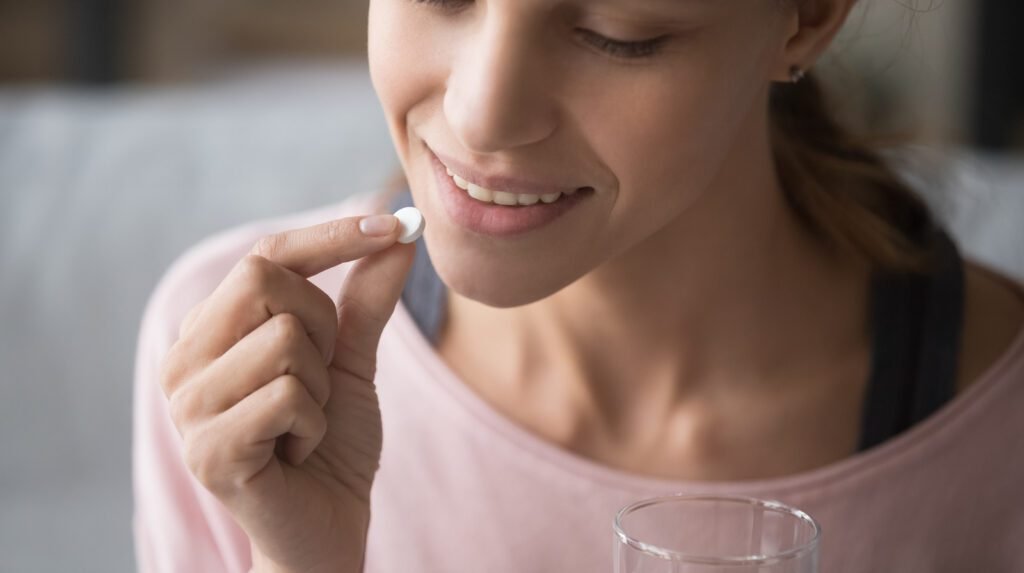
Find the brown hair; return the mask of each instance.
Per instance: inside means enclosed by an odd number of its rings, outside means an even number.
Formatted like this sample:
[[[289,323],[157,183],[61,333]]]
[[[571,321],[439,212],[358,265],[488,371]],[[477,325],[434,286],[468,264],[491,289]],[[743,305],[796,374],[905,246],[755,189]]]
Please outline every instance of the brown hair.
[[[925,272],[931,261],[931,242],[934,220],[926,204],[882,157],[877,142],[885,139],[856,134],[840,124],[825,92],[816,77],[808,73],[797,83],[773,84],[770,99],[770,130],[775,160],[786,199],[810,231],[831,246],[861,255],[878,270]]]

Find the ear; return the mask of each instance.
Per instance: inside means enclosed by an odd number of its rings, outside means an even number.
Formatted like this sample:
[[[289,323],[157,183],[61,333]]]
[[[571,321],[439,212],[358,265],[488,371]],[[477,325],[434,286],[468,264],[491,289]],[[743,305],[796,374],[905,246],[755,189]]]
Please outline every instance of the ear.
[[[786,29],[787,38],[778,69],[772,79],[776,81],[790,82],[791,66],[798,66],[804,70],[810,69],[830,44],[844,23],[857,0],[786,0]]]

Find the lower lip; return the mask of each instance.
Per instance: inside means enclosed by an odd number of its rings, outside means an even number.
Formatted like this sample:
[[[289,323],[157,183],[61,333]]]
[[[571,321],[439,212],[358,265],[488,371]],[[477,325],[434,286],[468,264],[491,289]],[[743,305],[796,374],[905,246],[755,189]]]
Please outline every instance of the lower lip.
[[[539,202],[529,206],[507,206],[479,201],[470,197],[466,191],[456,186],[452,177],[447,174],[447,169],[432,152],[428,151],[444,207],[451,219],[464,228],[479,234],[506,237],[521,234],[538,229],[554,221],[583,201],[593,192],[590,188],[582,189],[569,196],[562,196],[553,203]]]

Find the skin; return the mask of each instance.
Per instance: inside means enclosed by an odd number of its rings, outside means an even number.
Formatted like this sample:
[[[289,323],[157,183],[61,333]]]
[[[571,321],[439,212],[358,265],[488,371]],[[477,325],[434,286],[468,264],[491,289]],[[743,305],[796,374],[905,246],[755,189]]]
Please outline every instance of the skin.
[[[861,402],[870,359],[866,317],[868,264],[854,256],[827,254],[805,234],[784,204],[767,137],[767,98],[771,82],[787,81],[791,64],[810,68],[845,20],[854,0],[819,1],[815,10],[761,0],[714,2],[495,0],[455,3],[451,10],[399,0],[375,0],[370,4],[370,70],[414,199],[428,221],[425,239],[440,277],[449,287],[449,314],[437,349],[452,370],[495,408],[547,440],[611,466],[662,477],[709,480],[755,479],[790,474],[842,459],[856,450]],[[596,189],[586,202],[551,226],[515,239],[480,236],[454,225],[442,209],[429,160],[431,149],[483,170]],[[1007,346],[1021,325],[1021,297],[1005,283],[970,266],[968,276],[967,326],[958,387],[964,390]],[[580,27],[628,41],[670,33],[672,40],[653,59],[623,62],[592,49],[573,32]]]
[[[640,13],[655,0],[600,0],[574,5],[565,0],[480,0],[458,15],[435,12],[404,0],[373,0],[370,24],[370,69],[416,202],[427,218],[426,240],[439,273],[450,287],[450,312],[438,351],[458,375],[498,409],[543,437],[593,459],[649,475],[703,479],[737,479],[789,474],[847,456],[854,447],[868,357],[865,318],[867,264],[853,257],[829,255],[805,235],[782,202],[765,128],[768,83],[786,80],[790,63],[809,66],[839,28],[853,0],[823,0],[814,14],[761,0],[664,2],[657,15]],[[374,384],[378,341],[408,277],[415,246],[398,244],[395,217],[382,214],[380,233],[366,233],[360,216],[262,237],[213,292],[190,312],[161,367],[160,381],[191,472],[229,511],[251,540],[254,572],[362,571],[373,481],[381,458],[381,420]],[[594,195],[554,225],[514,240],[472,235],[447,221],[433,193],[426,144],[475,165],[540,179],[595,187]],[[1004,350],[1024,319],[1023,295],[998,275],[971,266],[967,287],[967,317],[959,387],[964,391]],[[628,67],[576,42],[571,31],[580,25],[630,40],[667,32],[675,37],[660,60]],[[345,261],[354,261],[334,301],[307,278]]]
[[[395,216],[381,215],[386,227],[372,236],[361,231],[362,217],[351,217],[261,238],[210,295],[184,318],[178,338],[161,365],[160,382],[168,400],[171,417],[182,438],[185,463],[201,484],[219,499],[251,541],[254,572],[361,572],[370,515],[369,494],[380,460],[382,434],[380,413],[374,385],[377,349],[381,331],[394,310],[413,259],[414,245],[396,244],[399,230]],[[336,265],[355,260],[334,302],[307,278]]]

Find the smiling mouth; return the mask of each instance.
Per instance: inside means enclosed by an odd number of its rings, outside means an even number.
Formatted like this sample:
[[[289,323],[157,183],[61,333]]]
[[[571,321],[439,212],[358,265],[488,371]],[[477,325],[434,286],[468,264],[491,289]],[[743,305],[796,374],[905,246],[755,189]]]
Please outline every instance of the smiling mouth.
[[[515,193],[491,190],[472,183],[463,178],[446,167],[446,171],[457,187],[467,192],[470,197],[483,203],[491,203],[506,206],[527,206],[537,204],[538,202],[547,204],[554,203],[560,199],[574,194],[580,190],[557,191],[552,193],[544,194]]]

